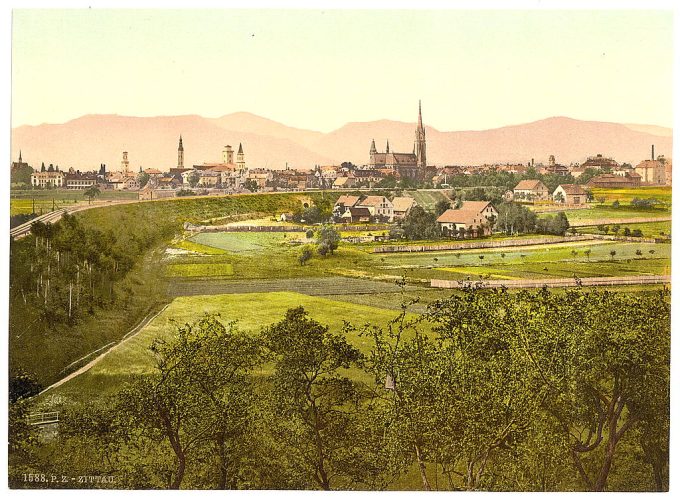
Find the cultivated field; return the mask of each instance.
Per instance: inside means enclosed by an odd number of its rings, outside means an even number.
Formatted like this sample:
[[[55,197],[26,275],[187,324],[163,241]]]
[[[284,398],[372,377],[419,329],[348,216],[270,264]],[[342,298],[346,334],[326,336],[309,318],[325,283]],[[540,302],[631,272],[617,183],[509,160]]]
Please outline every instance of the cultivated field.
[[[280,321],[287,309],[303,306],[313,318],[337,331],[342,329],[345,320],[350,321],[357,327],[370,323],[385,325],[397,315],[397,311],[337,301],[290,292],[268,293],[234,294],[185,297],[175,298],[167,309],[136,335],[119,345],[88,371],[72,379],[61,386],[47,392],[40,397],[40,403],[49,403],[54,401],[87,403],[97,399],[103,399],[115,393],[134,375],[142,374],[151,370],[154,363],[149,347],[154,338],[171,335],[178,324],[194,321],[206,313],[219,314],[223,322],[236,321],[241,330],[259,330],[273,323]],[[366,337],[360,337],[355,333],[348,333],[348,341],[365,352],[370,350],[371,343]]]

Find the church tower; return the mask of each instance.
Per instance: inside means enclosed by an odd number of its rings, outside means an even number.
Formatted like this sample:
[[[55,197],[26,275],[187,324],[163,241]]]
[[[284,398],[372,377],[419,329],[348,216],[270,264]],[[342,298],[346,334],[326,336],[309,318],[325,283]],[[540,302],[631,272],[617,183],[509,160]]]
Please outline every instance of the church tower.
[[[182,137],[180,134],[179,140],[178,153],[178,157],[177,168],[179,169],[183,169],[184,167],[184,151],[182,139]]]
[[[245,170],[246,167],[244,158],[244,154],[241,143],[239,143],[239,148],[237,154],[237,161],[236,165],[239,170]]]
[[[129,167],[128,152],[124,150],[123,154],[123,158],[121,162],[121,170],[125,173],[129,173]]]
[[[425,130],[422,122],[421,103],[419,99],[419,108],[418,123],[415,135],[415,140],[417,167],[419,168],[423,168],[427,167],[426,156],[426,147]]]

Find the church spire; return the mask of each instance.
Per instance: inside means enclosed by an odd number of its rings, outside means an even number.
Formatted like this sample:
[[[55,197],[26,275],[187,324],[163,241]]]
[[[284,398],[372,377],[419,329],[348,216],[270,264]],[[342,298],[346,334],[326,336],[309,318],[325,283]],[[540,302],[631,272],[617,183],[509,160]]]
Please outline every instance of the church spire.
[[[422,116],[421,101],[419,101],[418,124],[415,133],[415,138],[416,160],[418,168],[424,168],[427,166],[426,157],[426,147],[425,130],[423,126],[422,120]]]
[[[389,140],[387,140],[386,147],[386,152],[384,153],[390,153],[389,142]]]
[[[375,141],[376,140],[372,139],[370,150],[370,155],[377,153],[377,150],[375,145]]]

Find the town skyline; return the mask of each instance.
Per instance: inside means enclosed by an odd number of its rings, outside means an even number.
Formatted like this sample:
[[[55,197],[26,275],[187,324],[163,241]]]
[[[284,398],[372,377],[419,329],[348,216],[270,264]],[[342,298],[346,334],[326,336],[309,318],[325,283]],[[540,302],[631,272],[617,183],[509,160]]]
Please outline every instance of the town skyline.
[[[328,132],[352,121],[392,120],[412,123],[412,115],[403,102],[429,102],[428,125],[439,130],[483,130],[559,116],[588,120],[672,126],[672,13],[661,11],[317,11],[311,10],[137,11],[86,10],[13,11],[12,126],[62,123],[88,114],[114,114],[140,117],[195,114],[212,117],[244,110],[293,127]],[[36,75],[69,75],[51,80],[48,87]],[[654,56],[654,79],[648,79],[650,54]]]

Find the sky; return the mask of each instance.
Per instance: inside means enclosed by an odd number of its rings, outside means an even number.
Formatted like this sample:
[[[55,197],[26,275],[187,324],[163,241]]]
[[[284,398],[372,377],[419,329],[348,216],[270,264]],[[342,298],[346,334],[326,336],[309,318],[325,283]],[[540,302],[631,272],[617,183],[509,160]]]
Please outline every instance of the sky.
[[[243,110],[296,127],[328,132],[348,122],[387,119],[414,122],[418,99],[422,99],[426,124],[441,130],[477,130],[528,122],[554,116],[567,116],[579,119],[672,126],[672,12],[635,10],[569,11],[543,10],[216,10],[105,10],[101,9],[33,10],[13,10],[12,27],[12,126],[60,123],[88,114],[113,114],[142,116],[198,114],[209,118]]]

